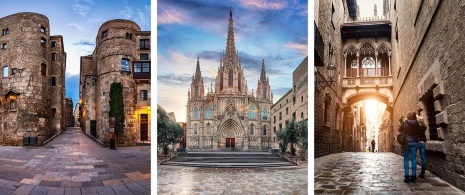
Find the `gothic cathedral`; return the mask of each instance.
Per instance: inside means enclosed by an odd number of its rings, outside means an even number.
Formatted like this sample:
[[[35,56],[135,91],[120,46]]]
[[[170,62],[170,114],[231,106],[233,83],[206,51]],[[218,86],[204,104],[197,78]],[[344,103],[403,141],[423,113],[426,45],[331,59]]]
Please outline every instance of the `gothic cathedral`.
[[[192,78],[191,88],[188,94],[187,111],[186,148],[194,150],[219,150],[256,151],[269,149],[271,145],[271,125],[270,108],[272,104],[272,94],[270,90],[269,81],[266,75],[265,70],[264,59],[262,62],[262,68],[256,92],[248,93],[248,89],[240,59],[236,50],[234,37],[232,13],[230,10],[229,26],[227,38],[226,49],[220,57],[220,62],[216,79],[214,91],[212,86],[205,96],[203,79],[200,68],[200,63],[198,57],[195,72]]]

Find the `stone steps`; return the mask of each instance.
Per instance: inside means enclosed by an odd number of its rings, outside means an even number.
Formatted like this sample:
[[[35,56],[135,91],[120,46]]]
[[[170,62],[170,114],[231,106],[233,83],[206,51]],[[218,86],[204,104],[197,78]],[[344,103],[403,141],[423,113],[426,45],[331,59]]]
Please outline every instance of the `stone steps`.
[[[256,167],[271,167],[290,166],[294,166],[294,164],[283,159],[275,154],[271,154],[266,152],[191,152],[187,153],[181,153],[179,156],[175,157],[170,161],[162,163],[165,165],[182,166],[199,167],[219,167],[230,168],[237,167],[235,168]]]

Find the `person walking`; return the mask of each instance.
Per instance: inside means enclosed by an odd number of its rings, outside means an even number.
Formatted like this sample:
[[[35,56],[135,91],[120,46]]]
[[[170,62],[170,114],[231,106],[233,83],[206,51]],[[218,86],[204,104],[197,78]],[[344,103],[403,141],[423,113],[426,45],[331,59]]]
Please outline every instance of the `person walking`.
[[[415,111],[409,111],[407,114],[407,120],[403,121],[399,129],[399,132],[403,132],[405,134],[405,138],[406,142],[402,149],[403,149],[405,178],[403,182],[410,183],[416,183],[416,169],[417,165],[416,160],[416,153],[419,146],[419,140],[421,128],[417,120]],[[411,175],[409,175],[409,156],[411,163]]]
[[[419,176],[417,176],[425,180],[425,176],[424,176],[426,168],[426,149],[425,147],[427,139],[426,136],[425,131],[426,133],[427,126],[424,120],[420,115],[418,118],[418,121],[420,126],[418,134],[419,134],[419,142],[418,140],[419,146],[418,150],[419,149],[421,160],[421,172]]]
[[[372,140],[371,142],[372,148],[371,146],[372,152],[373,154],[375,150],[375,144],[376,146],[375,140]]]

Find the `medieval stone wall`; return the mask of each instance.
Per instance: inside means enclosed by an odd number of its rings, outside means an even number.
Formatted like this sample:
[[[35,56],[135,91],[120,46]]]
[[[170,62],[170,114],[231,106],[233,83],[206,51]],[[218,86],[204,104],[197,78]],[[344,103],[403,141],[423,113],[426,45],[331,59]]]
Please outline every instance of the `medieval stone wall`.
[[[314,123],[315,133],[315,157],[319,157],[333,153],[341,152],[343,150],[341,137],[342,129],[340,128],[342,108],[342,89],[341,85],[344,68],[342,50],[342,43],[340,26],[343,22],[344,8],[343,1],[319,1],[318,6],[320,7],[314,9],[318,11],[318,17],[315,21],[324,43],[324,67],[315,67],[315,78],[314,107],[314,116],[327,116],[323,117],[315,117]],[[336,82],[330,83],[323,81],[329,81],[327,67],[330,63],[335,65],[336,68],[334,78]],[[332,48],[332,58],[330,61],[330,44]],[[335,11],[332,13],[333,7]]]
[[[465,158],[464,132],[465,110],[463,103],[465,81],[462,77],[465,73],[465,61],[464,46],[465,35],[463,31],[465,24],[463,17],[465,2],[461,1],[423,1],[413,9],[409,1],[391,1],[391,7],[396,7],[395,11],[391,11],[391,18],[398,22],[393,22],[393,47],[396,51],[398,64],[394,78],[394,120],[394,127],[398,126],[398,119],[409,110],[420,111],[420,115],[427,119],[428,124],[434,118],[438,127],[436,136],[430,125],[427,132],[428,139],[427,146],[427,169],[454,185],[465,191],[465,180],[463,176],[464,172]],[[428,107],[434,107],[434,113],[428,113]],[[428,101],[428,96],[433,97]],[[398,146],[396,151],[400,153]]]
[[[43,15],[34,13],[17,13],[0,19],[0,29],[4,30],[8,29],[8,34],[0,36],[0,43],[7,48],[0,50],[0,65],[2,69],[2,74],[9,73],[6,77],[2,75],[1,84],[1,95],[4,96],[8,94],[15,98],[5,98],[2,103],[2,109],[3,143],[9,145],[16,145],[22,143],[22,136],[38,136],[39,145],[40,144],[54,134],[62,130],[62,125],[60,120],[53,121],[51,106],[56,106],[57,113],[62,113],[64,93],[64,85],[54,90],[59,96],[52,96],[51,81],[52,68],[59,67],[63,71],[65,66],[65,61],[51,62],[51,41],[56,39],[49,35],[50,30],[48,18]],[[60,54],[65,55],[62,45],[60,46],[61,52]],[[10,106],[11,102],[17,102],[15,107]],[[59,75],[61,79],[64,75]]]

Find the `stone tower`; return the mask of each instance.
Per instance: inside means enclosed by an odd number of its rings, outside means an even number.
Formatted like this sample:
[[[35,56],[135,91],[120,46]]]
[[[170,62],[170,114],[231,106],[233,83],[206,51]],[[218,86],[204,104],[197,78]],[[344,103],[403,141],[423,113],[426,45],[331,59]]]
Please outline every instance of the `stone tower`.
[[[40,14],[24,12],[26,13],[19,13],[0,18],[0,29],[2,29],[2,33],[0,37],[0,43],[2,47],[0,54],[0,66],[2,73],[2,78],[0,82],[1,99],[0,103],[1,123],[2,127],[0,141],[5,145],[15,145],[22,144],[23,136],[30,136],[37,137],[39,145],[52,136],[64,130],[64,103],[65,87],[66,54],[64,51],[62,36],[49,36],[50,29],[48,17]]]

